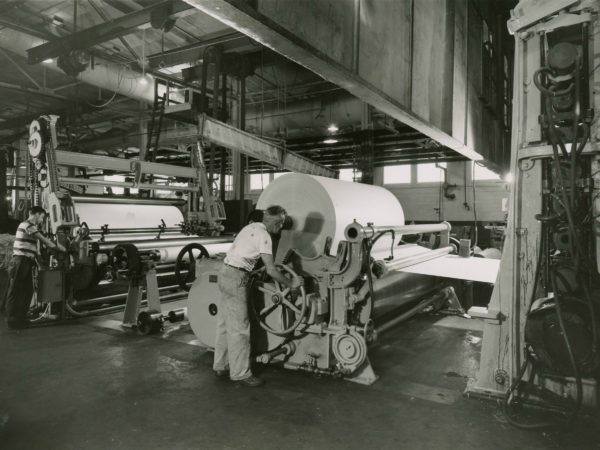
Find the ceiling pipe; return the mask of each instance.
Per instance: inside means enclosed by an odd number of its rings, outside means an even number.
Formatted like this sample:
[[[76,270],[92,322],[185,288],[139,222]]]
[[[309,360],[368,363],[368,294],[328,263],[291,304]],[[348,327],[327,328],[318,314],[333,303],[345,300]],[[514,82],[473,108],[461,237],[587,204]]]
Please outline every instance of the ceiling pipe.
[[[360,124],[362,116],[362,101],[345,92],[327,95],[319,99],[296,101],[282,106],[281,102],[253,105],[248,108],[248,127],[252,132],[266,136],[295,137],[317,130],[326,129],[329,124],[334,123],[341,128]],[[87,84],[116,93],[135,100],[151,104],[154,100],[154,87],[155,79],[149,76],[146,84],[140,83],[141,74],[122,65],[99,58],[95,58],[93,67],[89,66],[78,75],[77,79]],[[44,43],[44,40],[16,30],[5,28],[0,31],[0,47],[26,59],[28,49]],[[48,69],[65,75],[55,61],[43,65]],[[162,95],[163,86],[159,84],[159,95]],[[259,92],[254,95],[260,97]]]
[[[95,57],[93,67],[89,66],[77,76],[78,80],[93,86],[112,91],[135,100],[150,103],[154,102],[154,78],[147,76],[147,83],[143,84],[139,82],[142,76],[139,72],[130,69],[122,65]],[[27,59],[27,50],[44,43],[44,40],[16,30],[5,28],[0,31],[0,47],[26,59]],[[66,75],[58,66],[55,59],[52,63],[43,63],[47,69]]]

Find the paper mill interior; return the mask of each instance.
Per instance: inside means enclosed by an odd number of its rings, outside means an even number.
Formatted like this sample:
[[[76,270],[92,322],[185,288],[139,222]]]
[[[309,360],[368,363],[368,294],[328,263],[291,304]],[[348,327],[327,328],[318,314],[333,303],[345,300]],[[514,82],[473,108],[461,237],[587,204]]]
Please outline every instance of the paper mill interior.
[[[597,111],[600,107],[600,0],[0,0],[0,302],[0,449],[48,449],[165,448],[188,449],[413,449],[600,448],[600,138]]]

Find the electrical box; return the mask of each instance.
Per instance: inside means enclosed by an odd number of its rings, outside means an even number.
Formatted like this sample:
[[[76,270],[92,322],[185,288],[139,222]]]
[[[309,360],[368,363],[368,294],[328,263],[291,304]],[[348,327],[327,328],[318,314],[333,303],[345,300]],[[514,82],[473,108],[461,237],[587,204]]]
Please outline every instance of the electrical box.
[[[38,270],[37,295],[37,299],[39,303],[51,303],[60,302],[65,299],[65,273],[59,270],[47,270]]]

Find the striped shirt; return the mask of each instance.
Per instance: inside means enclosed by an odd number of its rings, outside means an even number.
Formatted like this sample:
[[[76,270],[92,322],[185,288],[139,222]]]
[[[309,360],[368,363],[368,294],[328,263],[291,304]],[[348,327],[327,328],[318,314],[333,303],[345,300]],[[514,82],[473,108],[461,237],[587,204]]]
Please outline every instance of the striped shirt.
[[[37,251],[37,239],[33,236],[39,231],[37,225],[25,220],[24,222],[20,223],[17,230],[13,248],[13,256],[26,256],[31,258],[35,258]]]

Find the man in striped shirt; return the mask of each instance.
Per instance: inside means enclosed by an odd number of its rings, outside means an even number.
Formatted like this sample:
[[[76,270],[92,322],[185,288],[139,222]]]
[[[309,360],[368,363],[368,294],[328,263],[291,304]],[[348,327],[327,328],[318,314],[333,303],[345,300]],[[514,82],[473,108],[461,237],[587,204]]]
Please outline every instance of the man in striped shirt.
[[[46,211],[39,206],[34,206],[30,209],[28,219],[18,225],[13,248],[13,261],[9,273],[10,281],[6,301],[7,324],[9,328],[14,329],[24,328],[28,323],[27,316],[33,292],[32,270],[35,263],[35,259],[38,254],[38,240],[49,248],[61,251],[67,251],[62,245],[53,243],[39,232],[38,225],[42,223],[46,215]]]

